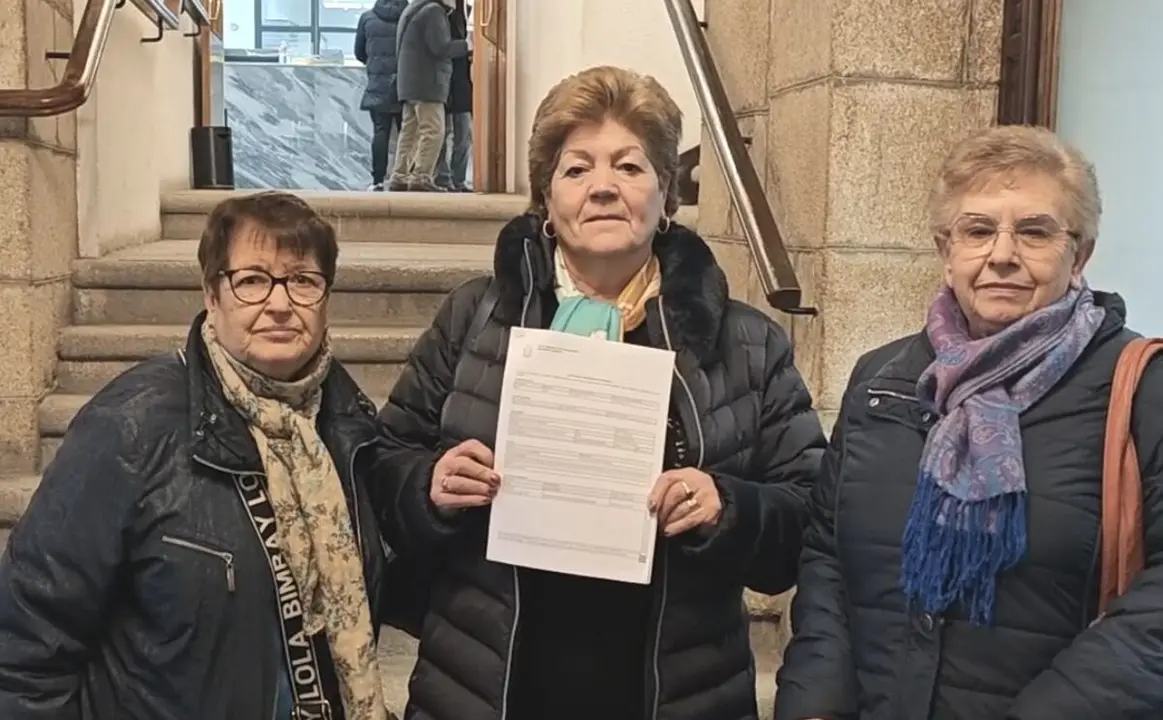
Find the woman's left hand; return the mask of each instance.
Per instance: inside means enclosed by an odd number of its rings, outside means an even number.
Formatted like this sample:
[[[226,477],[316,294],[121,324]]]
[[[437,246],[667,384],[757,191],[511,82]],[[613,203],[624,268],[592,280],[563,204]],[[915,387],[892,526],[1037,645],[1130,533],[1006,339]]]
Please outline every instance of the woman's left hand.
[[[657,514],[659,525],[666,536],[671,537],[695,528],[709,529],[717,525],[722,513],[722,500],[713,479],[703,471],[689,467],[664,472],[659,478],[649,498],[649,509]]]

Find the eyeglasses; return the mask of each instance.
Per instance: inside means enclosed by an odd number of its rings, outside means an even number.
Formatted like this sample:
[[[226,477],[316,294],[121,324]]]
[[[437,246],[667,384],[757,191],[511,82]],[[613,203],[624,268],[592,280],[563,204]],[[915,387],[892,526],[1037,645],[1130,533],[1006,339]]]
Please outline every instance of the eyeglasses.
[[[950,238],[955,245],[970,250],[981,250],[992,247],[1002,232],[1009,232],[1020,251],[1036,252],[1060,246],[1067,239],[1078,239],[1078,235],[1067,230],[1055,219],[1047,215],[1038,215],[1020,219],[1011,226],[998,224],[995,220],[986,216],[968,215],[957,218],[950,230]]]
[[[296,305],[306,307],[315,305],[322,301],[328,292],[328,283],[326,278],[321,272],[307,271],[299,271],[286,276],[277,277],[262,269],[246,268],[244,269],[224,270],[219,274],[226,278],[233,294],[240,302],[250,305],[262,303],[268,299],[277,285],[283,285],[291,302]]]

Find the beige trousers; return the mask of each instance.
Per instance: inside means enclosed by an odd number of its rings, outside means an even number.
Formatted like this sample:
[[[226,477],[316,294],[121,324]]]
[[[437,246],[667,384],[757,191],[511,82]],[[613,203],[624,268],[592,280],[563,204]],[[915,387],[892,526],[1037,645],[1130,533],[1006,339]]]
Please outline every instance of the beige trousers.
[[[443,103],[404,101],[403,106],[402,121],[390,184],[432,184],[433,175],[445,137],[445,108]]]

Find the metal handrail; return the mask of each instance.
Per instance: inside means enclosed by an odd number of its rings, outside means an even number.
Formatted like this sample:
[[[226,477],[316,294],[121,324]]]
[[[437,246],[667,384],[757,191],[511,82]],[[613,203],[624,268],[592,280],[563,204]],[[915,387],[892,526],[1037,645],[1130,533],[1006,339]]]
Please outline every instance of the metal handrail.
[[[198,0],[182,0],[184,12],[192,18],[198,27],[209,27],[213,21],[210,13],[204,5]]]
[[[90,96],[104,52],[116,10],[124,4],[126,0],[88,0],[82,14],[71,50],[66,53],[49,53],[45,58],[67,57],[67,62],[61,81],[50,88],[24,89],[0,89],[0,117],[44,117],[67,113],[80,107]],[[180,29],[181,17],[166,6],[164,0],[133,0],[133,4],[145,14],[158,23],[159,37],[163,27],[172,30]],[[209,26],[211,18],[199,0],[183,0],[183,11],[189,15],[199,27]]]
[[[82,15],[62,79],[56,86],[40,89],[0,89],[0,116],[43,117],[69,112],[83,104],[89,96],[108,37],[118,0],[88,0]]]
[[[738,125],[691,0],[664,0],[689,75],[721,170],[733,205],[741,221],[744,236],[758,272],[759,279],[768,303],[775,309],[792,314],[816,314],[815,309],[802,307],[802,291],[778,226]]]
[[[159,25],[159,37],[162,29],[161,25],[170,30],[178,30],[180,27],[180,15],[171,10],[165,3],[164,0],[132,0],[133,4],[148,17],[155,20]]]

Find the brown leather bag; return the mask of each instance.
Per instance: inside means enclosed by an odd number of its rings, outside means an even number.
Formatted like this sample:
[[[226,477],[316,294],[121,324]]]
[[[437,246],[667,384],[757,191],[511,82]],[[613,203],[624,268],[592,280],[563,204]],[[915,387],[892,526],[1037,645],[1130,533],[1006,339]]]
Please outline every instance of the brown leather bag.
[[[1139,338],[1130,342],[1121,353],[1113,378],[1105,435],[1102,488],[1102,529],[1100,594],[1098,609],[1100,618],[1104,615],[1110,602],[1124,593],[1144,566],[1145,561],[1141,475],[1137,453],[1130,430],[1133,400],[1141,377],[1150,360],[1163,350],[1163,339]]]

